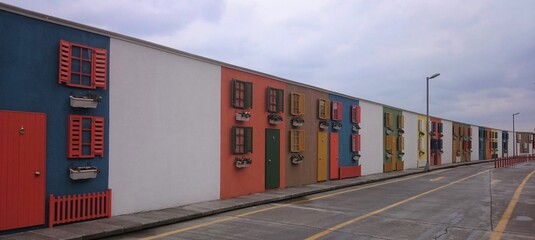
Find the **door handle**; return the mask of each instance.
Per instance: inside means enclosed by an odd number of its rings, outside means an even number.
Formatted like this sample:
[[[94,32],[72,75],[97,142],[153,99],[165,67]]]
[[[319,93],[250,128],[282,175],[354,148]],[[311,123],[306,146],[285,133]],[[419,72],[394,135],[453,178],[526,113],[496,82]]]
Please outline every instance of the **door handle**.
[[[35,176],[40,176],[42,174],[38,171],[36,171],[35,174]]]

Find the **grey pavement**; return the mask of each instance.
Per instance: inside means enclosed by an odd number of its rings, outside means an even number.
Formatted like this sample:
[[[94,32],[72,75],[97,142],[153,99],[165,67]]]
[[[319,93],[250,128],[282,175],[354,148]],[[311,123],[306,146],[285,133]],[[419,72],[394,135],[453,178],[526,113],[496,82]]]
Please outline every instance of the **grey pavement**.
[[[87,221],[61,225],[56,226],[52,228],[46,228],[34,230],[7,235],[0,235],[0,240],[65,239],[97,239],[155,227],[181,222],[217,214],[240,209],[270,203],[274,203],[319,193],[366,184],[425,172],[422,167],[417,169],[408,169],[401,171],[386,173],[381,173],[346,179],[316,183],[299,187],[291,187],[283,189],[268,190],[264,192],[242,196],[235,198],[196,203],[183,206],[116,216],[108,218]],[[436,166],[431,167],[431,171],[436,170],[490,162],[495,160],[477,160],[474,161]]]

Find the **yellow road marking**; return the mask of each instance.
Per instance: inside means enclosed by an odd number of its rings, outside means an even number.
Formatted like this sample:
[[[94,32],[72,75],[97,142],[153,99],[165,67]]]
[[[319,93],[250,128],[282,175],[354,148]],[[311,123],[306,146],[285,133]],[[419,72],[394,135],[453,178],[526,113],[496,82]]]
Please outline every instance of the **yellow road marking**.
[[[494,179],[491,181],[491,185],[494,185],[502,181],[498,179]]]
[[[444,178],[445,177],[436,177],[438,178],[430,179],[430,181],[438,181]]]
[[[450,183],[436,188],[403,200],[382,208],[361,216],[348,221],[344,222],[333,227],[325,230],[305,239],[310,240],[317,239],[326,235],[332,232],[359,221],[369,217],[380,213],[408,202],[431,193],[442,189],[452,185],[463,181],[482,174],[487,172],[490,170],[487,170],[477,173],[456,181]]]
[[[235,216],[231,216],[217,220],[195,225],[188,227],[167,232],[145,238],[141,238],[141,240],[151,240],[172,235],[184,232],[203,227],[227,221],[254,214],[288,206],[290,205],[304,203],[325,198],[347,193],[361,190],[384,185],[399,182],[408,180],[436,173],[440,172],[442,171],[436,171],[433,173],[433,172],[422,174],[412,176],[388,181],[361,187],[324,195],[294,202],[290,204],[282,204],[271,207],[240,214]]]
[[[517,188],[503,215],[502,216],[496,228],[493,232],[491,236],[491,240],[499,240],[509,221],[513,211],[519,199],[521,193],[526,183],[529,179],[529,178],[535,174],[535,170],[528,174]]]

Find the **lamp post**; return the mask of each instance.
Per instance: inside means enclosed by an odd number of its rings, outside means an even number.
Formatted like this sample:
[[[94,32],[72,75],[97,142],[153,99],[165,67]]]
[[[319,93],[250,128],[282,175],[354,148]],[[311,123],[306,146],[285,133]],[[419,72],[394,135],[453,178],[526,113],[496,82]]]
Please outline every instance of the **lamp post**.
[[[513,156],[516,156],[516,151],[517,145],[516,141],[515,137],[516,139],[515,128],[515,115],[521,114],[519,112],[512,114],[513,118],[513,147],[514,145],[513,152]]]
[[[429,129],[429,80],[437,77],[441,74],[440,73],[436,73],[429,77],[426,77],[426,130],[427,134],[426,135],[427,151],[426,155],[427,155],[425,170],[427,173],[430,169],[430,154]]]

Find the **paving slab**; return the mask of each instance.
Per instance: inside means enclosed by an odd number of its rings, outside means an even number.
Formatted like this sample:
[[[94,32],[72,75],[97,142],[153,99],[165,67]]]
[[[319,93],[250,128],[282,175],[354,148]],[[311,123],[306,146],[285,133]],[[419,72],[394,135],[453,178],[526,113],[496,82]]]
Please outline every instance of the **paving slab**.
[[[132,226],[130,228],[134,230],[138,230],[151,227],[158,226],[158,220],[144,217],[139,213],[135,214],[132,214],[124,215],[113,217],[111,218],[122,220],[124,220],[132,222]]]
[[[82,239],[82,234],[80,233],[67,232],[57,227],[53,228],[47,228],[35,230],[26,233],[31,234],[36,234],[40,236],[43,236],[44,239],[48,238],[55,239],[64,239],[75,240]]]
[[[123,228],[117,226],[96,222],[98,221],[90,221],[86,222],[62,225],[57,227],[64,231],[73,233],[77,234],[81,234],[83,239],[93,239],[119,234],[123,232]]]
[[[29,232],[27,233],[21,233],[10,235],[6,237],[0,237],[1,240],[51,240],[56,239],[58,238],[54,238]]]

